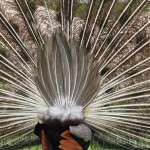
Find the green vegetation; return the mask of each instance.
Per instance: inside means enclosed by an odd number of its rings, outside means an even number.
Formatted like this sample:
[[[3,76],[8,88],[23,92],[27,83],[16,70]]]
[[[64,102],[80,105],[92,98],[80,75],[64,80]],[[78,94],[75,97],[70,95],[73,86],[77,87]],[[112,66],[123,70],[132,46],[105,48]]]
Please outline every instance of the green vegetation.
[[[4,56],[5,57],[6,57],[6,53],[5,46],[1,44],[3,43],[0,43],[0,54]]]
[[[104,146],[100,144],[95,140],[93,140],[91,145],[89,149],[87,150],[116,150],[116,147],[115,149],[113,148],[108,147],[110,148],[107,147],[107,148]]]
[[[9,84],[3,83],[5,82],[0,82],[0,89],[7,89],[8,85]]]
[[[101,146],[95,141],[94,140],[92,144],[88,150],[114,150],[116,149],[104,148]],[[41,145],[36,145],[34,146],[28,146],[22,149],[18,149],[21,150],[41,150],[41,148],[42,150]]]
[[[105,143],[101,144],[103,143],[99,144],[98,141],[99,140],[93,139],[91,145],[88,150],[123,150],[119,148],[118,149],[115,145],[111,145],[104,142]],[[38,144],[33,146],[31,144],[27,146],[23,147],[25,148],[18,149],[21,150],[41,150],[42,149],[41,145]]]
[[[26,147],[22,149],[19,150],[41,150],[42,149],[41,145],[34,145],[36,146],[32,146]]]

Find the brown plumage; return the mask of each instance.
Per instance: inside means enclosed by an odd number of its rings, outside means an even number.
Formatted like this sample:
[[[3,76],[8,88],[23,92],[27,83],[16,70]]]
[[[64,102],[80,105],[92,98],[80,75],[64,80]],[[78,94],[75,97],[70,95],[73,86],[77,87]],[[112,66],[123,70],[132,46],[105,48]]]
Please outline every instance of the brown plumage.
[[[42,150],[53,150],[51,143],[49,142],[44,132],[44,130],[42,130],[41,132],[40,139],[41,137]]]

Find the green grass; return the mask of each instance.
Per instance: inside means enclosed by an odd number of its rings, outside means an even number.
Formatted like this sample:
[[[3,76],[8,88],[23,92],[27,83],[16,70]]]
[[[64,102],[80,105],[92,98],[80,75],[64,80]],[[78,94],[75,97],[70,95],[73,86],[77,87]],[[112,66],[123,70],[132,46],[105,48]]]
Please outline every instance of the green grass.
[[[115,146],[113,145],[107,145],[107,143],[100,144],[96,141],[98,140],[93,139],[95,140],[92,140],[91,145],[88,150],[89,150],[123,150],[119,148],[119,149]],[[38,145],[33,145],[35,146],[30,145],[20,149],[18,150],[41,150],[42,149],[41,145],[37,144]]]
[[[109,148],[105,148],[102,146],[96,143],[94,144],[92,144],[89,148],[88,150],[117,150],[115,149]],[[32,146],[26,147],[22,149],[19,150],[41,150],[42,149],[41,145],[35,145],[37,146]]]
[[[102,141],[100,141],[96,138],[95,137],[92,141],[90,146],[88,150],[126,150],[126,148],[120,147],[116,145],[112,144]],[[35,144],[40,142],[38,142],[34,143],[31,143],[27,146],[23,147],[25,148],[16,149],[19,150],[41,150],[42,148],[40,144]],[[140,144],[144,146],[145,144],[145,148],[146,148],[150,147],[144,143],[139,142]],[[135,150],[133,149],[135,148],[131,147],[130,146],[131,150]],[[114,142],[117,143],[117,142],[118,141]]]
[[[99,145],[94,145],[90,146],[88,150],[117,150],[119,149],[113,148],[105,148]],[[39,145],[35,146],[29,147],[27,147],[19,150],[40,150],[43,148]]]
[[[92,141],[90,146],[88,150],[128,150],[125,148],[123,148],[113,144],[107,143],[108,142],[97,140],[99,139],[95,137]],[[42,148],[39,140],[38,139],[31,141],[33,140],[28,140],[31,138],[32,139],[34,136],[32,138],[30,137],[28,137],[27,141],[30,141],[30,143],[26,145],[21,148],[17,148],[17,145],[14,146],[16,146],[16,150],[42,150]],[[140,145],[145,147],[145,150],[147,149],[148,150],[149,146],[148,147],[147,143],[142,143],[139,141],[137,141]],[[130,147],[131,150],[136,150],[132,147]],[[116,143],[119,141],[114,142]],[[20,143],[21,145],[21,142]]]
[[[41,150],[42,149],[41,145],[34,145],[36,146],[26,147],[22,149],[19,150]]]
[[[102,145],[98,144],[99,143],[95,141],[94,140],[88,150],[117,150],[113,148],[106,148]]]

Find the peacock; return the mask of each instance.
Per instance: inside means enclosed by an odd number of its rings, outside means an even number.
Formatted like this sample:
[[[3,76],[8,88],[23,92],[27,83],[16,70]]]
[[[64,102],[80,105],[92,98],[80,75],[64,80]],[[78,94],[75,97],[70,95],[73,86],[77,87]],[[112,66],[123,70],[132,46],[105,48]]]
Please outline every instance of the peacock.
[[[150,150],[150,10],[150,0],[1,0],[0,3],[0,102],[0,150],[9,150],[24,149],[22,147],[40,139],[42,150],[87,150],[89,147],[94,136],[97,140],[117,145],[127,150],[139,149]]]

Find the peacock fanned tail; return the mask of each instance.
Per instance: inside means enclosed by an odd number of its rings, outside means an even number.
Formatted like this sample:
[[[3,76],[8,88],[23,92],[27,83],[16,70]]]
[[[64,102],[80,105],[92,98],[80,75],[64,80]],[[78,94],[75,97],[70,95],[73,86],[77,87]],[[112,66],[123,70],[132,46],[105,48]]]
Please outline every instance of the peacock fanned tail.
[[[144,0],[64,0],[1,0],[0,3],[0,150],[8,150],[20,148],[38,141],[38,137],[34,135],[34,129],[37,123],[42,123],[55,126],[56,122],[73,126],[82,123],[84,131],[77,133],[75,128],[70,127],[73,135],[89,139],[90,135],[85,136],[86,132],[91,134],[86,125],[92,130],[92,137],[96,136],[99,140],[118,145],[127,149],[150,149],[150,0]],[[63,137],[68,137],[68,130]]]

